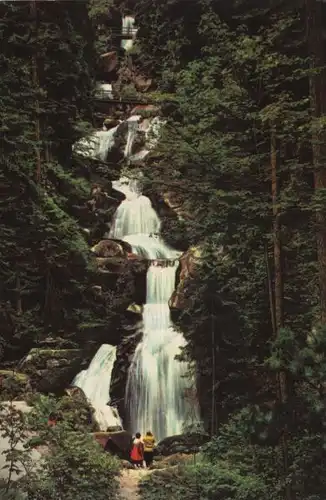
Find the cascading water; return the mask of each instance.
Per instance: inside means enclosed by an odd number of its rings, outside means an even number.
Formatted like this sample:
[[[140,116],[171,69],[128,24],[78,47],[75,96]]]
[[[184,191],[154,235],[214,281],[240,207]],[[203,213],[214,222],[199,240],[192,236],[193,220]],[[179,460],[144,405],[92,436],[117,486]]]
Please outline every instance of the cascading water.
[[[135,23],[135,18],[131,16],[124,16],[122,20],[122,33],[127,33],[127,34],[135,36],[137,32],[137,28],[134,27]],[[127,51],[131,50],[133,46],[133,40],[126,38],[127,39],[122,39],[121,43],[121,47]]]
[[[187,365],[177,360],[176,356],[180,353],[180,347],[185,343],[183,337],[173,329],[168,302],[175,287],[175,277],[180,253],[167,246],[159,236],[160,221],[148,198],[141,194],[139,186],[134,180],[127,183],[124,178],[113,186],[127,197],[118,207],[109,237],[122,239],[132,245],[133,252],[151,261],[147,276],[147,297],[143,315],[143,338],[136,350],[129,372],[125,400],[132,432],[152,430],[159,439],[169,435],[181,433],[183,425],[198,415],[196,411],[185,397],[189,384],[187,377]]]
[[[115,143],[115,135],[119,126],[115,127],[110,129],[98,130],[88,137],[84,138],[76,143],[74,146],[74,151],[79,154],[83,156],[91,157],[101,159],[99,160],[105,161],[107,157],[108,152],[112,149]]]
[[[198,409],[196,401],[187,399],[186,392],[194,387],[194,383],[187,378],[187,365],[175,359],[184,343],[183,336],[175,331],[171,321],[168,303],[175,286],[175,277],[180,253],[166,245],[160,237],[160,221],[148,198],[142,194],[141,181],[125,178],[112,182],[112,188],[126,195],[115,214],[109,237],[124,240],[132,246],[133,252],[150,261],[147,277],[147,297],[143,313],[143,337],[135,352],[129,371],[125,395],[125,403],[132,432],[152,430],[158,439],[182,432],[183,424],[191,423],[198,420]],[[111,374],[116,355],[116,348],[108,345],[102,345],[93,359],[88,369],[78,374],[72,384],[82,389],[96,411],[96,417],[101,429],[105,430],[109,427],[121,427],[121,422],[116,410],[109,407],[110,395]],[[128,128],[124,156],[131,163],[145,157],[158,140],[160,128],[164,122],[159,118],[154,118],[145,132],[146,142],[145,149],[132,156],[133,144],[139,130],[140,116],[132,116],[127,120]],[[115,145],[115,135],[119,125],[109,130],[97,131],[91,137],[76,144],[75,152],[105,160],[108,152]]]
[[[108,405],[110,401],[110,388],[112,371],[114,363],[116,359],[116,347],[104,343],[98,350],[91,362],[87,370],[79,372],[71,384],[82,389],[85,395],[92,405],[95,410],[95,418],[99,425],[100,429],[105,431],[109,428],[115,429],[119,428],[122,429],[122,424],[119,416],[116,410]]]

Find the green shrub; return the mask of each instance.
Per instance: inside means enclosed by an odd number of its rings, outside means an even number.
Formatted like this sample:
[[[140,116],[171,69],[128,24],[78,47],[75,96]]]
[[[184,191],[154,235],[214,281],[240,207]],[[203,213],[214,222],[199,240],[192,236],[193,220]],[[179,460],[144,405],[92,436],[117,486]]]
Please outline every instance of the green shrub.
[[[261,500],[267,498],[268,494],[266,485],[255,475],[243,475],[236,469],[222,462],[214,464],[206,462],[202,462],[196,465],[178,466],[155,472],[141,483],[141,498],[144,500],[162,500],[168,498],[171,500],[200,500]]]
[[[59,499],[72,500],[105,500],[118,498],[118,486],[119,464],[117,460],[101,448],[91,435],[80,432],[71,431],[67,423],[60,423],[55,427],[48,430],[47,442],[49,447],[49,453],[44,456],[41,466],[27,476],[22,484],[23,490],[28,494],[28,498],[40,500],[55,500]]]
[[[81,393],[77,393],[72,396],[64,396],[60,398],[57,398],[53,396],[46,396],[38,394],[28,401],[34,407],[29,417],[29,422],[32,430],[40,430],[47,426],[47,423],[50,413],[54,413],[62,418],[62,420],[69,424],[70,428],[73,430],[86,430],[90,432],[94,432],[98,430],[98,426],[93,417],[94,410],[89,404],[86,398]]]

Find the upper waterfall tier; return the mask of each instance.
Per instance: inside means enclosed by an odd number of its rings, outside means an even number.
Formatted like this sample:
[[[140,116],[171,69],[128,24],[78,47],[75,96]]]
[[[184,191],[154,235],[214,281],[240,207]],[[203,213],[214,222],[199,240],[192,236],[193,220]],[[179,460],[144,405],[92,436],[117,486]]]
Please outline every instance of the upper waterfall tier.
[[[129,235],[158,233],[160,229],[160,221],[156,213],[153,209],[150,200],[145,195],[138,196],[134,193],[134,199],[126,199],[121,203],[116,212],[113,225],[110,231],[110,237],[120,239],[124,238]]]

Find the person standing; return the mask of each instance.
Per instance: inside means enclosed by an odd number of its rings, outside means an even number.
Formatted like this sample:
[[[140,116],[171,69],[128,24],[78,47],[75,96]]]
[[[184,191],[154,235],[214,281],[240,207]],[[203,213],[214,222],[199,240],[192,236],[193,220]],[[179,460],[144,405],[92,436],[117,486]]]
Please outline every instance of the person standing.
[[[152,464],[154,455],[155,439],[151,431],[147,431],[145,436],[143,440],[144,446],[144,459],[147,467],[149,468]]]
[[[130,457],[132,462],[136,468],[142,467],[143,466],[144,454],[144,445],[141,439],[141,433],[137,432],[133,441]]]

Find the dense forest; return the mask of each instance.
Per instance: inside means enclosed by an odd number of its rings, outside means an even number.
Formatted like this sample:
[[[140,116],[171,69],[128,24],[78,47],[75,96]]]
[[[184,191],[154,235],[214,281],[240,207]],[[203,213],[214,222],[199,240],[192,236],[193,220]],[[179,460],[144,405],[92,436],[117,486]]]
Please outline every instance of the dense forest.
[[[141,481],[140,496],[145,500],[170,498],[232,500],[324,500],[326,492],[326,166],[326,66],[325,9],[322,0],[136,0],[51,1],[0,2],[1,131],[0,314],[0,374],[1,400],[27,397],[36,401],[30,425],[53,450],[42,473],[31,473],[23,489],[31,500],[117,498],[118,460],[100,452],[88,435],[87,418],[75,419],[79,408],[88,412],[84,401],[68,402],[63,393],[78,368],[88,362],[110,331],[110,342],[119,345],[123,325],[134,322],[126,313],[129,304],[138,300],[135,270],[128,261],[116,278],[104,281],[89,248],[103,238],[104,227],[120,201],[109,188],[122,171],[133,177],[140,167],[126,164],[116,150],[109,162],[78,156],[72,146],[96,125],[95,91],[101,70],[101,54],[115,47],[114,32],[124,14],[133,14],[138,31],[134,46],[128,54],[119,53],[121,70],[117,78],[120,91],[154,103],[165,124],[158,143],[141,164],[146,194],[160,210],[164,241],[183,252],[176,291],[170,301],[174,322],[187,341],[180,357],[195,374],[204,432],[210,436],[208,442],[194,453],[158,467]],[[40,374],[31,366],[20,371],[19,364],[34,349],[51,350],[60,348],[70,352],[74,359],[67,369]],[[55,400],[36,394],[27,383],[26,374],[38,383],[39,392],[56,393],[57,405],[68,405],[70,417],[55,431],[47,429],[42,419]],[[99,183],[114,198],[109,208],[98,212],[92,209],[93,186]],[[25,429],[14,409],[1,427],[20,437]],[[145,92],[133,87],[125,75],[130,67],[148,83]]]

